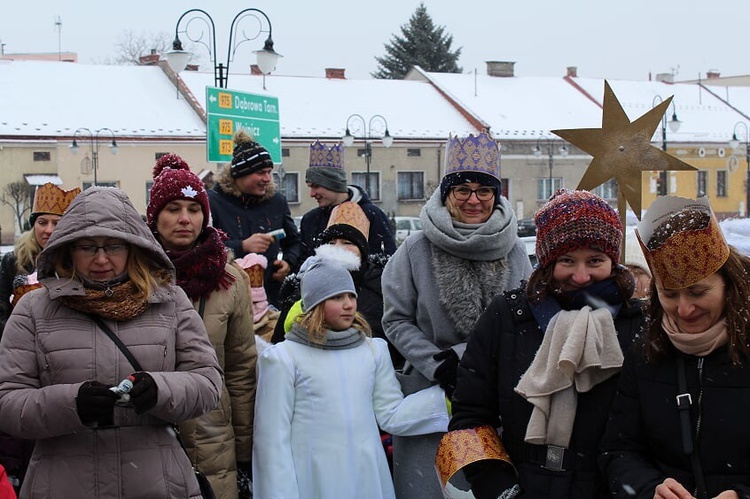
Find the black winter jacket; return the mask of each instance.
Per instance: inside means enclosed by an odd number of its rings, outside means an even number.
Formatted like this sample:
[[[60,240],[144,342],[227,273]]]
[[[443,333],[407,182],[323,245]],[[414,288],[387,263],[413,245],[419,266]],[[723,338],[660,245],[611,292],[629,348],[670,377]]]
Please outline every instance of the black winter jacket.
[[[464,467],[464,472],[477,499],[496,498],[500,493],[516,484],[520,484],[524,498],[586,499],[608,497],[605,483],[597,468],[597,447],[605,427],[609,407],[616,392],[617,376],[611,377],[588,392],[578,394],[576,415],[570,443],[562,463],[564,471],[552,471],[544,469],[547,447],[525,444],[524,439],[533,405],[513,391],[522,376],[526,372],[543,340],[544,333],[532,313],[524,289],[515,289],[496,296],[477,322],[472,333],[458,371],[457,384],[453,397],[453,415],[449,427],[450,431],[489,425],[501,429],[501,439],[517,471],[500,461],[484,461]],[[629,351],[643,321],[640,302],[631,299],[629,306],[621,308],[614,321],[623,353]]]
[[[690,412],[692,430],[699,454],[709,497],[714,497],[724,490],[736,490],[741,498],[750,498],[750,426],[747,421],[750,413],[750,367],[746,362],[741,366],[732,366],[726,345],[702,358],[682,354],[673,349],[666,358],[649,364],[639,355],[626,360],[602,446],[605,452],[599,459],[615,498],[652,498],[657,485],[670,476],[694,494],[695,484],[689,456],[683,452],[680,420],[676,400],[678,393],[677,356],[684,356],[687,386],[692,402]]]
[[[350,193],[348,200],[357,202],[370,222],[370,228],[368,238],[369,253],[372,255],[382,253],[390,256],[395,252],[396,246],[394,233],[390,221],[385,213],[371,201],[363,189],[353,185],[348,187]],[[307,258],[313,255],[315,249],[320,245],[319,236],[326,229],[333,206],[315,208],[304,214],[300,226],[301,237],[303,246],[303,256],[299,261],[299,266]]]
[[[281,228],[285,230],[285,237],[272,243],[264,254],[268,261],[264,276],[264,285],[268,300],[272,305],[279,307],[278,296],[280,282],[272,280],[272,275],[276,270],[273,263],[277,258],[279,251],[283,251],[283,258],[293,269],[297,266],[302,250],[298,232],[290,213],[287,201],[281,194],[276,193],[261,199],[251,196],[239,196],[225,192],[218,183],[208,192],[213,226],[224,231],[229,238],[224,244],[232,249],[236,258],[244,257],[246,253],[242,249],[242,241],[255,233],[266,233]]]

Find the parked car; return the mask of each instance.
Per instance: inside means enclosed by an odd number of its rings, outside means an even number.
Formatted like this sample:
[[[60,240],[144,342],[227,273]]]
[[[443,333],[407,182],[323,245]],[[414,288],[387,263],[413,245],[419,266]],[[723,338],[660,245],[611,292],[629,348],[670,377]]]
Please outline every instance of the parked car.
[[[518,230],[517,232],[519,237],[532,236],[536,236],[536,226],[534,222],[533,218],[527,218],[523,219],[519,219],[517,222],[518,226]]]
[[[395,235],[396,243],[399,244],[405,240],[407,236],[413,233],[422,231],[421,221],[418,217],[394,216],[395,224]]]
[[[537,263],[537,257],[535,252],[536,250],[536,236],[521,236],[520,238],[524,243],[526,247],[526,251],[532,265],[532,267],[536,267]]]

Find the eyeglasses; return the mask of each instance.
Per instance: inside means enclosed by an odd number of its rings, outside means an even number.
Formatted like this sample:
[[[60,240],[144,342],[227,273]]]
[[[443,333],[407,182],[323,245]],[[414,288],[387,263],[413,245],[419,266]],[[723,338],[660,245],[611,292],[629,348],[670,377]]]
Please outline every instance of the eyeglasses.
[[[128,245],[118,243],[116,244],[110,244],[101,246],[95,245],[77,245],[73,246],[73,250],[88,257],[94,257],[101,248],[107,256],[121,256],[128,251]]]
[[[476,189],[472,189],[466,186],[454,186],[451,190],[456,200],[463,201],[468,200],[474,193],[479,201],[486,201],[492,199],[495,195],[495,188],[483,186]]]

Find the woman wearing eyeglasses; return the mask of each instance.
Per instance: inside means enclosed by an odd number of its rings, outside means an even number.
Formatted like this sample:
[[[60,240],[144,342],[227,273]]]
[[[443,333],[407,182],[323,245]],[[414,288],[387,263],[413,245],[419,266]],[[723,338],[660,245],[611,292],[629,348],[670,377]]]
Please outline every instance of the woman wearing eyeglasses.
[[[385,267],[382,278],[384,301],[383,326],[387,337],[407,360],[400,380],[406,395],[438,383],[450,397],[456,382],[456,371],[474,323],[496,294],[518,286],[531,272],[531,265],[523,244],[517,236],[517,222],[509,201],[500,195],[499,152],[496,142],[485,132],[462,139],[451,137],[447,144],[446,171],[440,185],[423,208],[420,217],[424,231],[409,236],[400,246]],[[443,496],[434,469],[434,458],[441,433],[417,437],[394,437],[394,476],[398,498],[439,498]]]
[[[30,292],[17,305],[7,323],[0,347],[0,430],[17,437],[37,440],[20,497],[64,498],[197,497],[200,493],[189,459],[176,437],[171,424],[199,416],[217,406],[222,388],[222,372],[202,321],[182,289],[174,284],[174,267],[123,191],[113,188],[91,187],[74,199],[38,259],[38,276],[44,289]],[[111,389],[125,379],[131,380],[128,402]]]

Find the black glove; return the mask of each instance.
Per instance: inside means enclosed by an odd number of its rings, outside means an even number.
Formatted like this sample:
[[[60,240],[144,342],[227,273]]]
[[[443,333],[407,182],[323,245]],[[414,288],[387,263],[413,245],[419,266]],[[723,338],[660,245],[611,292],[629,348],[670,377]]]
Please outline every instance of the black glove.
[[[238,499],[252,499],[252,467],[250,462],[237,462],[237,464]]]
[[[87,381],[80,386],[76,399],[76,404],[77,412],[82,423],[87,426],[92,426],[96,424],[100,426],[110,426],[114,425],[113,416],[115,403],[118,399],[118,395],[111,391],[109,386],[103,384],[97,381]]]
[[[156,405],[158,389],[156,384],[151,375],[145,372],[137,372],[132,374],[134,379],[133,386],[129,393],[131,402],[135,408],[137,414],[142,414],[152,408]]]
[[[434,376],[440,385],[444,390],[448,398],[451,398],[456,385],[457,374],[457,370],[459,363],[459,359],[454,350],[449,348],[433,356],[433,359],[437,361],[442,361],[435,371]]]

